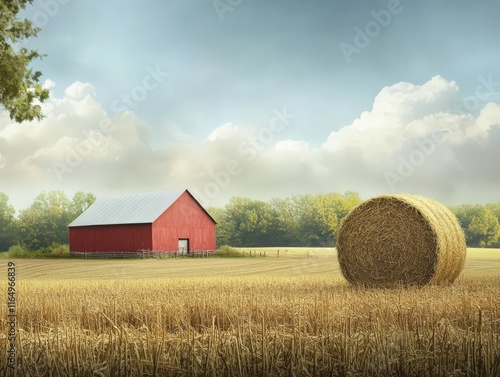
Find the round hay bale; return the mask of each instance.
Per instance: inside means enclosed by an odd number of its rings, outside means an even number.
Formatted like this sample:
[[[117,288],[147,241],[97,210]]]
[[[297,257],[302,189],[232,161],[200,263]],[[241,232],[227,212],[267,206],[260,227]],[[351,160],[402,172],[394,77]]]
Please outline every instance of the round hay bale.
[[[386,195],[373,198],[363,203],[351,211],[341,223],[337,236],[337,252],[342,274],[351,284],[375,287],[381,287],[435,284],[443,285],[450,284],[458,277],[464,266],[466,254],[466,246],[465,237],[456,217],[447,207],[432,199],[415,195]]]

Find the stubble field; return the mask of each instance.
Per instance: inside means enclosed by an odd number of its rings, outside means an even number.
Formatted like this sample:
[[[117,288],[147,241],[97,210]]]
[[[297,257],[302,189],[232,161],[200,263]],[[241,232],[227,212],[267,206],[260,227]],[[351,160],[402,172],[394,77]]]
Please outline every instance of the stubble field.
[[[0,347],[1,375],[36,376],[419,376],[500,376],[500,250],[469,249],[465,270],[453,286],[383,290],[352,288],[341,278],[334,249],[302,249],[282,248],[278,256],[277,249],[251,249],[258,257],[233,259],[98,260],[14,260],[16,266],[16,370],[7,367],[8,339],[7,270],[0,284],[3,294],[1,319],[4,330]]]

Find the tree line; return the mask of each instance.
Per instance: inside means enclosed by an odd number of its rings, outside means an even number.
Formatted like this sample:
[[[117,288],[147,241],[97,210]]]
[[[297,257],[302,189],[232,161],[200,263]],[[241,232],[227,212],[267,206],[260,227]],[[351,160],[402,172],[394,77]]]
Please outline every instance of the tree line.
[[[41,192],[29,207],[20,211],[17,217],[14,207],[9,204],[8,196],[4,193],[0,193],[0,251],[7,251],[12,245],[20,245],[29,250],[33,251],[43,249],[55,244],[68,244],[68,225],[95,201],[95,197],[93,193],[77,192],[71,199],[62,191]]]
[[[362,202],[358,193],[349,191],[343,194],[335,193],[312,195],[295,195],[285,198],[276,198],[269,201],[256,200],[242,197],[234,197],[223,207],[212,207],[207,209],[217,222],[217,246],[230,245],[236,247],[330,247],[335,245],[335,237],[342,220],[351,210]],[[68,225],[96,201],[93,193],[77,192],[71,199],[62,191],[41,192],[29,207],[20,211],[17,215],[6,194],[0,192],[0,251],[7,251],[12,245],[20,245],[29,250],[35,251],[57,244],[68,244]],[[457,217],[464,231],[468,247],[500,247],[500,202],[481,205],[463,205],[450,207]]]
[[[217,245],[229,245],[237,247],[278,246],[300,246],[323,247],[332,246],[335,241],[335,235],[341,219],[362,201],[358,194],[354,192],[347,192],[343,194],[333,193],[317,195],[295,195],[282,199],[274,199],[267,201],[253,200],[249,198],[233,197],[224,208],[211,208],[207,209],[217,222]]]
[[[500,203],[491,203],[484,205],[469,205],[469,204],[452,207],[449,208],[455,213],[465,234],[468,246],[473,247],[500,247]]]
[[[343,194],[333,193],[314,195],[296,195],[283,199],[273,199],[269,201],[253,200],[249,198],[236,197],[231,199],[227,205],[221,208],[209,208],[208,210],[217,222],[217,244],[239,247],[291,246],[304,247],[329,247],[334,246],[336,241],[335,237],[342,220],[351,210],[363,201],[356,192],[347,192]],[[449,208],[457,217],[466,237],[468,247],[500,247],[500,203],[491,203],[483,205],[472,205],[466,204]]]

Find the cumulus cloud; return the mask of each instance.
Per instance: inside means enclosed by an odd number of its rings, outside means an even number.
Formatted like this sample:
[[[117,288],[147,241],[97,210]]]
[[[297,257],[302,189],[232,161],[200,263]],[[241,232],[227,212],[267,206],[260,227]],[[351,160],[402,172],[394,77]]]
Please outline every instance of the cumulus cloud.
[[[487,104],[476,117],[466,112],[460,104],[460,91],[456,83],[437,76],[422,85],[401,82],[382,89],[374,100],[372,109],[364,112],[350,124],[337,131],[333,131],[320,148],[311,148],[305,140],[281,140],[278,133],[273,141],[274,148],[263,148],[248,161],[236,152],[240,141],[236,136],[219,142],[225,146],[233,145],[231,155],[226,148],[225,155],[238,161],[242,171],[240,175],[233,178],[227,190],[214,178],[221,192],[233,190],[238,193],[254,197],[284,196],[299,192],[320,192],[354,190],[366,197],[384,193],[410,192],[431,196],[450,204],[463,202],[498,201],[497,187],[500,182],[500,175],[494,167],[500,156],[497,128],[500,121],[500,106],[494,103]],[[205,185],[208,196],[213,195],[211,183]]]
[[[275,149],[278,151],[303,152],[305,152],[309,151],[309,145],[310,144],[305,141],[285,140],[276,143],[276,145]]]
[[[230,123],[228,123],[219,127],[212,131],[208,137],[209,142],[210,141],[214,141],[224,139],[228,139],[232,137],[238,133],[238,127],[237,127]]]
[[[500,156],[500,105],[488,103],[476,117],[459,108],[460,91],[456,83],[437,76],[421,85],[402,82],[383,88],[374,100],[372,108],[364,112],[350,124],[332,132],[321,146],[314,148],[305,140],[290,140],[285,137],[287,127],[293,126],[293,117],[285,109],[275,112],[268,124],[252,127],[226,123],[215,129],[201,142],[171,143],[152,148],[151,127],[129,111],[110,115],[96,99],[95,89],[91,84],[77,82],[68,87],[63,98],[51,98],[45,106],[46,118],[38,122],[11,124],[6,118],[0,118],[0,191],[6,192],[19,209],[29,205],[36,194],[43,190],[62,189],[70,193],[78,190],[91,191],[98,195],[172,188],[189,188],[205,205],[219,205],[236,195],[265,199],[299,193],[312,193],[353,190],[365,197],[381,193],[410,192],[431,196],[448,203],[487,201],[500,201],[497,191],[500,174],[495,166]]]
[[[437,76],[421,86],[406,83],[399,83],[383,89],[375,99],[372,110],[364,113],[350,125],[332,133],[322,147],[329,159],[342,158],[351,169],[351,174],[346,174],[348,180],[354,180],[353,184],[369,194],[383,192],[414,192],[432,196],[447,202],[499,200],[494,183],[500,183],[500,177],[493,165],[500,155],[494,131],[500,121],[500,106],[492,103],[485,106],[477,118],[460,110],[460,93],[456,84]],[[485,153],[472,152],[473,147],[480,148]],[[338,165],[332,174],[342,170]],[[476,184],[481,185],[481,190],[475,190]],[[479,182],[488,182],[492,184],[484,186]],[[327,166],[335,166],[332,160]],[[477,181],[469,180],[473,175]],[[482,172],[479,178],[478,171]]]
[[[84,83],[77,81],[67,88],[66,87],[65,93],[67,98],[78,101],[84,99],[88,96],[95,97],[96,93],[95,92],[95,88],[89,83]]]

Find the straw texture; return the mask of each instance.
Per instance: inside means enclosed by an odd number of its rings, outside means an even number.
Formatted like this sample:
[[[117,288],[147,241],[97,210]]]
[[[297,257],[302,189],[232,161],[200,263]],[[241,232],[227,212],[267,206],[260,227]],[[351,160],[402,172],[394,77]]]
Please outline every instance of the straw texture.
[[[386,287],[402,285],[450,284],[458,277],[464,266],[466,254],[466,246],[464,234],[454,214],[442,204],[432,199],[414,195],[386,195],[373,198],[363,203],[350,212],[342,222],[337,235],[337,252],[341,270],[345,278],[352,284],[375,287]]]

